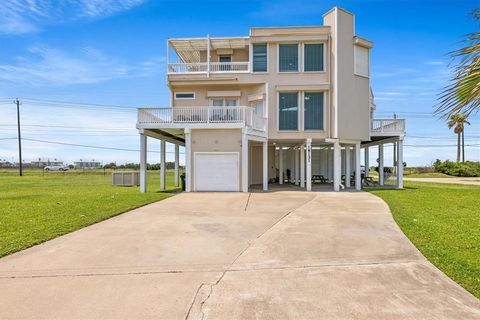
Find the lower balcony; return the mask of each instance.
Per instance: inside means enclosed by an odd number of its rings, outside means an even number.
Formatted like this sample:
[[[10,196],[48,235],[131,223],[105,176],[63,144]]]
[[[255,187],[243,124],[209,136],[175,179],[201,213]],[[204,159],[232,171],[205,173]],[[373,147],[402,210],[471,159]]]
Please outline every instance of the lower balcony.
[[[257,115],[254,108],[245,106],[237,106],[233,107],[229,106],[192,106],[188,107],[158,108],[138,108],[137,129],[144,129],[183,128],[241,128],[245,127],[257,131],[266,133],[267,118]]]
[[[370,133],[371,136],[376,136],[380,137],[385,136],[404,136],[406,131],[405,124],[405,119],[372,119]]]

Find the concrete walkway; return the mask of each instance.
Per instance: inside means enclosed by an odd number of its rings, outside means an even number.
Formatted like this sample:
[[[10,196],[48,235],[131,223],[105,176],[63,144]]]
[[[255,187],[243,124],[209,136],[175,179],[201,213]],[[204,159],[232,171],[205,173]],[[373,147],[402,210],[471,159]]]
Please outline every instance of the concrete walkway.
[[[428,263],[402,234],[394,222],[384,202],[368,193],[352,193],[278,191],[269,193],[202,193],[182,194],[133,211],[7,257],[0,260],[0,319],[82,319],[375,319],[480,319],[480,302]]]
[[[480,177],[449,178],[412,178],[404,177],[404,180],[420,182],[442,183],[453,184],[460,184],[475,185],[479,185],[480,187]]]

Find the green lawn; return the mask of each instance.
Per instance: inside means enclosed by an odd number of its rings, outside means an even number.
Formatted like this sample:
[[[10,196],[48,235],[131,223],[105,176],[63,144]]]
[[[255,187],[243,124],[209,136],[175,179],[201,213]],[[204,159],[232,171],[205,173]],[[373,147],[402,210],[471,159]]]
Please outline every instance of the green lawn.
[[[405,234],[425,256],[431,262],[454,280],[480,299],[480,187],[476,186],[449,184],[441,184],[405,181],[405,190],[387,190],[373,189],[369,191],[383,199],[388,203],[395,220]]]
[[[455,176],[453,176],[447,175],[443,173],[439,173],[433,172],[435,173],[419,173],[405,174],[404,177],[409,178],[455,178]]]
[[[24,177],[16,176],[13,171],[2,170],[0,176],[0,257],[73,231],[100,221],[137,207],[171,196],[173,193],[159,193],[159,172],[148,172],[148,192],[141,194],[138,187],[115,187],[111,185],[111,172],[95,171],[58,173],[49,173],[43,176],[42,171],[27,170]],[[167,171],[167,187],[173,190],[173,172]]]

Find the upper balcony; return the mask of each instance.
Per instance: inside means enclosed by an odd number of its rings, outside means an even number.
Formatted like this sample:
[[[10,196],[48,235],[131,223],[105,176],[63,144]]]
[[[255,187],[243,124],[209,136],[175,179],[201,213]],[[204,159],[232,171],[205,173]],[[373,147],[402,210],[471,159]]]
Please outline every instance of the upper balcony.
[[[188,74],[203,74],[208,76],[213,73],[246,73],[250,72],[249,54],[249,44],[248,37],[213,38],[208,37],[204,38],[169,39],[167,45],[167,75]]]

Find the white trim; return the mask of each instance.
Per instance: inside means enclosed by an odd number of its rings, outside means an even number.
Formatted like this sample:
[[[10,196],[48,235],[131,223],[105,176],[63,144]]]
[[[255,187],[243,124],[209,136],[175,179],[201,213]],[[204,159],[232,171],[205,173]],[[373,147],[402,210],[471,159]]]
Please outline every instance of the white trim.
[[[397,186],[399,189],[403,189],[403,173],[404,169],[403,162],[403,139],[399,139],[397,142]]]
[[[176,188],[179,187],[179,144],[175,144],[175,148],[174,169],[174,185]]]
[[[335,46],[334,55],[335,59],[334,60],[334,93],[333,97],[334,101],[334,105],[331,107],[333,119],[333,138],[338,138],[338,11],[337,7],[334,7],[334,25],[335,37],[334,42]],[[335,183],[334,181],[334,188],[336,188]],[[334,153],[334,160],[335,158],[335,151]]]
[[[246,130],[242,130],[242,153],[241,170],[242,174],[241,175],[242,178],[241,183],[242,186],[241,191],[244,192],[248,192],[249,186],[249,179],[248,181],[249,173],[249,167],[248,163],[249,157],[249,142],[248,137],[245,131]]]
[[[362,190],[361,189],[361,171],[360,156],[360,142],[359,142],[355,144],[355,189],[358,191]]]
[[[140,134],[140,167],[139,171],[140,171],[139,177],[140,183],[140,192],[144,194],[147,190],[147,136],[144,134]]]
[[[191,190],[192,181],[193,177],[192,174],[191,143],[191,130],[187,127],[184,132],[185,140],[185,166],[186,192],[190,192]]]
[[[284,181],[283,180],[284,163],[283,162],[283,148],[281,145],[279,148],[279,184],[282,185]]]
[[[350,157],[351,155],[351,151],[350,146],[345,146],[344,155],[345,153],[345,187],[348,188],[351,186],[350,183],[351,170],[350,165],[351,167],[351,161]]]
[[[210,155],[217,154],[215,155],[228,154],[236,154],[237,156],[237,168],[238,166],[237,174],[238,184],[240,181],[240,177],[239,173],[240,165],[239,166],[240,162],[239,152],[194,152],[193,159],[194,157],[193,165],[195,169],[195,175],[192,177],[194,181],[193,180],[194,189],[193,191],[197,192],[197,188],[195,176],[197,172],[196,163],[196,159],[197,155],[203,155],[201,154]],[[237,192],[241,190],[240,189],[238,185],[237,186]]]
[[[165,175],[166,169],[165,171],[166,157],[166,141],[164,140],[160,140],[160,190],[165,190],[166,183],[165,179]]]
[[[196,95],[195,92],[174,92],[174,100],[194,100],[196,99]],[[179,94],[191,94],[194,96],[191,98],[180,98],[176,96]]]
[[[306,139],[306,190],[311,192],[312,186],[312,145],[311,147],[312,140],[313,139],[310,138]]]
[[[379,160],[378,165],[379,185],[382,186],[384,185],[384,152],[383,143],[380,143],[378,146],[378,156]]]
[[[303,188],[305,187],[305,146],[303,143],[300,147],[300,187]]]

